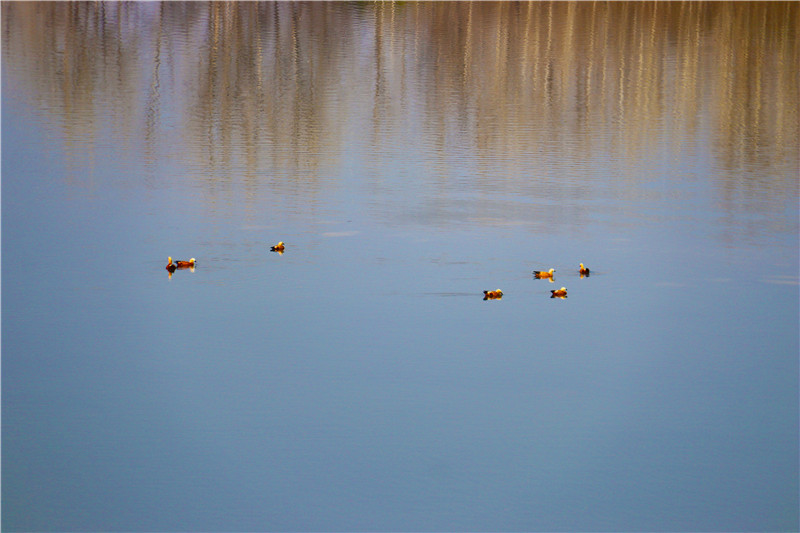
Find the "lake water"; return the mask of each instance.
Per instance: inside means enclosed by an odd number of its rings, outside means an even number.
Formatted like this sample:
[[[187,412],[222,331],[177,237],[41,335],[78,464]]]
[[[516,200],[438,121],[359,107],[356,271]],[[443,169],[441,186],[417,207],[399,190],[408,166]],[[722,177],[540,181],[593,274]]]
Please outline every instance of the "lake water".
[[[2,3],[2,530],[21,531],[798,531],[799,310],[798,3]],[[167,257],[198,260],[195,270],[166,271]],[[555,281],[534,279],[531,271],[555,268]],[[483,301],[483,290],[503,289],[503,299]],[[568,298],[550,298],[550,290],[565,286]],[[286,243],[285,254],[269,252],[278,240]]]

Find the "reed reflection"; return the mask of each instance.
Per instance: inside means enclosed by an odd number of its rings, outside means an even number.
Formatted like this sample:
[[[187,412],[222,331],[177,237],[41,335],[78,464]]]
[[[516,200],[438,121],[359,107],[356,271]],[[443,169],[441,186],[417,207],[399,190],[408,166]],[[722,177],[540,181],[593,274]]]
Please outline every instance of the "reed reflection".
[[[598,156],[623,160],[632,169],[668,140],[675,158],[710,139],[718,166],[740,172],[718,174],[715,185],[727,200],[757,190],[777,199],[796,188],[798,128],[796,66],[800,61],[796,30],[800,8],[796,2],[743,3],[580,3],[544,2],[363,4],[349,3],[3,3],[4,74],[14,73],[11,90],[24,92],[53,126],[76,163],[89,161],[110,141],[130,158],[175,158],[194,165],[212,200],[231,174],[246,187],[245,209],[256,209],[265,190],[295,198],[295,206],[313,206],[332,185],[321,178],[353,150],[382,155],[415,150],[433,158],[445,181],[457,178],[448,171],[453,153],[473,160],[482,176],[496,176],[498,168],[510,177],[500,187],[559,198],[587,193],[569,181],[546,175],[533,183],[522,165],[543,171],[539,156],[557,147],[585,165]],[[627,188],[643,178],[622,175]],[[762,203],[747,203],[747,209],[772,209]],[[727,201],[725,209],[742,209],[741,203]],[[700,121],[703,110],[713,119],[709,125]],[[466,183],[480,192],[482,180]]]

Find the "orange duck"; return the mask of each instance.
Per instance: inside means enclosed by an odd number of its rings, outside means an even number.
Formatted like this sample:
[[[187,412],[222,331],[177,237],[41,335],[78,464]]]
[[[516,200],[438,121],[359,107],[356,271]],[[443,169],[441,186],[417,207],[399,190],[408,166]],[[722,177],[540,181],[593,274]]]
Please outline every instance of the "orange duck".
[[[580,263],[580,265],[579,272],[581,276],[589,276],[590,274],[590,269],[585,267],[583,263]]]
[[[168,264],[166,265],[166,269],[171,273],[175,271],[177,267],[177,265],[173,262],[171,257],[168,257]]]
[[[534,269],[533,274],[536,279],[548,279],[552,280],[554,276],[554,270],[555,269],[551,268],[547,271],[541,271],[535,270]]]
[[[283,241],[281,241],[275,245],[271,246],[271,251],[275,252],[279,252],[281,253],[285,250],[285,245]]]
[[[190,260],[186,261],[178,261],[176,262],[178,270],[179,269],[192,268],[196,267],[195,266],[196,261],[195,258],[191,258]]]
[[[567,297],[567,288],[563,287],[555,290],[551,290],[551,298],[562,298],[562,299]]]
[[[484,295],[484,300],[497,299],[501,299],[503,295],[503,294],[502,290],[498,289],[497,290],[489,291],[485,290],[483,291]]]

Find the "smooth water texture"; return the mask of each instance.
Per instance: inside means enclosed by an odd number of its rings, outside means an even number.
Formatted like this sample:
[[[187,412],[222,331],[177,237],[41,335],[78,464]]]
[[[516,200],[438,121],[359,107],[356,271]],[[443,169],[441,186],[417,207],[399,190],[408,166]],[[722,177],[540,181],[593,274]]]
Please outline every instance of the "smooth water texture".
[[[2,3],[2,529],[6,531],[798,531],[798,25],[799,3]],[[198,260],[195,270],[166,271],[167,257]],[[556,268],[554,282],[534,279],[531,271]],[[503,299],[483,301],[483,291],[500,288]],[[567,299],[550,299],[550,289],[567,287]],[[287,244],[283,255],[268,250],[279,240]],[[581,261],[593,271],[588,278],[577,274]]]

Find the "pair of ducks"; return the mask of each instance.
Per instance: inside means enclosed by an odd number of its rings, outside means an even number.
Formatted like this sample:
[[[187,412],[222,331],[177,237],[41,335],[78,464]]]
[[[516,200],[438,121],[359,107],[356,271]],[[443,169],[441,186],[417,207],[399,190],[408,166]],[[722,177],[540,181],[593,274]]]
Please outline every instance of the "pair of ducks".
[[[181,261],[173,262],[172,258],[168,256],[168,263],[165,268],[171,273],[177,269],[194,268],[196,263],[195,257],[187,261]]]
[[[555,268],[551,268],[547,271],[542,271],[534,270],[533,274],[536,279],[545,279],[549,278],[552,280],[554,277]],[[580,263],[579,268],[579,274],[582,276],[590,276],[590,268],[585,267],[583,263]]]
[[[187,261],[178,260],[180,261],[173,262],[171,255],[168,259],[168,263],[165,269],[172,273],[177,269],[184,269],[188,268],[193,269],[196,264],[196,259],[192,258]],[[277,244],[271,247],[271,251],[283,253],[286,244],[282,241]]]
[[[484,290],[484,300],[489,300],[502,299],[503,294],[502,290],[499,289],[491,291]],[[551,290],[551,298],[562,298],[562,299],[567,297],[567,291],[565,287],[559,289]]]
[[[533,274],[536,279],[550,279],[551,283],[553,281],[555,269],[552,268],[547,271],[542,271],[534,270]],[[498,289],[493,291],[484,291],[484,300],[501,299],[503,295],[502,290]],[[559,289],[551,290],[551,298],[561,298],[563,299],[567,297],[567,289],[563,287]],[[590,275],[590,269],[586,268],[583,263],[580,263],[579,270],[581,277]]]
[[[502,299],[503,294],[502,290],[498,289],[496,290],[484,290],[484,300],[491,300]],[[566,298],[567,294],[567,291],[565,287],[560,288],[562,289],[551,290],[551,298]]]

